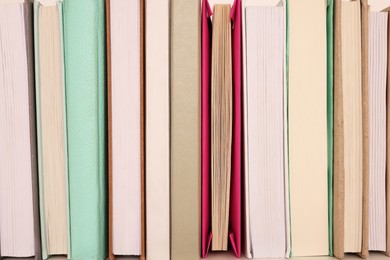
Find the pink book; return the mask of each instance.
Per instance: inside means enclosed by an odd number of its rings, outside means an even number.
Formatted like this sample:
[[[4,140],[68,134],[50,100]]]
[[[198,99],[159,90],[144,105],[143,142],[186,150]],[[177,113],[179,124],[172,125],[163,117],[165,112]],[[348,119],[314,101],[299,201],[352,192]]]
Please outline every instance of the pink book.
[[[232,165],[230,199],[229,228],[229,238],[231,248],[236,256],[240,258],[241,252],[241,151],[241,131],[242,127],[241,112],[242,82],[241,75],[242,71],[241,44],[241,0],[235,0],[232,7],[230,16],[232,21],[232,45],[233,97],[233,129],[232,152]],[[210,111],[211,87],[211,43],[212,27],[210,17],[212,13],[210,6],[207,0],[202,0],[201,32],[202,36],[202,44],[201,48],[202,62],[201,87],[202,91],[201,98],[202,115],[201,113],[202,130],[201,134],[202,140],[202,156],[202,196],[201,201],[202,205],[201,240],[202,247],[201,252],[202,257],[206,257],[210,247],[212,238],[211,229],[211,187],[210,182],[211,164],[210,160],[211,156],[210,139],[211,134],[210,129],[211,112]]]

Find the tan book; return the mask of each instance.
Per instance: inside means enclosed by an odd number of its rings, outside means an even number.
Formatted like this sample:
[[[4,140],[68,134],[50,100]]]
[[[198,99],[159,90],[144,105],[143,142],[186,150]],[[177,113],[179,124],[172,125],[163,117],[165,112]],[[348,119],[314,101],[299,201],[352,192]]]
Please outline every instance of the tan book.
[[[200,169],[201,165],[200,156],[200,70],[201,63],[200,54],[200,0],[170,0],[170,7],[170,47],[171,69],[170,73],[171,85],[170,98],[171,102],[170,109],[171,120],[170,124],[171,148],[170,156],[171,168],[170,184],[171,214],[171,259],[175,260],[188,259],[199,259],[200,241]]]
[[[335,23],[334,96],[334,213],[334,255],[339,258],[344,258],[344,252],[358,253],[363,257],[368,257],[368,185],[369,153],[368,130],[368,21],[368,10],[367,1],[346,1],[336,0],[335,5]]]

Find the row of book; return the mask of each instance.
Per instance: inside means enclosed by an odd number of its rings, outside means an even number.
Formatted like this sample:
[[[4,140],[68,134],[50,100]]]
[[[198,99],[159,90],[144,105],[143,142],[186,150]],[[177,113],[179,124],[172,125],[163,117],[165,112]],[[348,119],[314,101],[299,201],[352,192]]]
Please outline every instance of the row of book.
[[[117,256],[139,256],[143,259],[199,259],[214,251],[230,251],[238,258],[242,253],[249,258],[280,258],[327,255],[343,258],[345,253],[357,253],[365,259],[371,251],[380,251],[390,255],[390,147],[388,143],[390,136],[390,25],[388,0],[44,0],[2,0],[0,4],[0,165],[0,257],[31,257],[46,259],[53,255],[63,255],[71,259],[113,259]]]

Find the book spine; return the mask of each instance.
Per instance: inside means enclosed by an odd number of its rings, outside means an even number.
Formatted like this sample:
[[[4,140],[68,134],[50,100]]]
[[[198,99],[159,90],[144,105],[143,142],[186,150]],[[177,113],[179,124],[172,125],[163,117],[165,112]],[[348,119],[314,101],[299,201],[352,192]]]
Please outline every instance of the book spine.
[[[170,260],[170,254],[170,153],[170,142],[169,121],[170,123],[169,100],[170,84],[169,75],[169,0],[147,0],[145,4],[146,18],[146,26],[145,31],[146,43],[145,47],[146,53],[146,90],[145,94],[146,98],[146,103],[145,107],[146,111],[145,132],[146,148],[145,146],[146,170],[146,227],[146,255],[148,260]]]
[[[199,214],[200,204],[200,135],[200,59],[200,0],[194,0],[186,1],[174,0],[171,3],[171,89],[171,215],[172,232],[171,241],[171,259],[199,259],[200,237],[200,218]]]
[[[69,0],[64,2],[64,35],[67,118],[70,207],[70,222],[72,259],[105,259],[107,255],[106,230],[106,134],[105,126],[106,122],[105,58],[105,37],[104,0]]]

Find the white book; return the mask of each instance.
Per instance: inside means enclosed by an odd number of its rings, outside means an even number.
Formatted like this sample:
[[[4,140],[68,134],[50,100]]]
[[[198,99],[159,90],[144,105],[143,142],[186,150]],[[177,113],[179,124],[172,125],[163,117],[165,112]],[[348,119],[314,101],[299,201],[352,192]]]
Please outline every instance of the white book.
[[[386,106],[387,66],[388,12],[370,12],[369,15],[369,72],[369,150],[369,224],[369,250],[386,251]]]
[[[169,28],[170,23],[169,16],[170,0],[146,0],[146,26],[145,30],[146,34],[146,145],[146,243],[146,254],[149,260],[170,260],[170,89]]]
[[[243,1],[243,12],[244,86],[243,93],[244,97],[245,181],[245,214],[246,218],[245,239],[245,255],[250,258],[284,258],[288,249],[288,228],[289,224],[287,215],[286,182],[287,173],[286,168],[286,144],[285,133],[286,129],[285,82],[285,9],[283,1],[274,1],[269,3],[265,1]]]
[[[327,50],[326,19],[326,1],[292,0],[288,2],[289,31],[288,42],[288,137],[291,222],[291,246],[292,256],[305,256],[328,255],[329,251],[328,226],[328,184],[327,147]]]
[[[0,179],[0,235],[1,257],[27,257],[36,255],[35,245],[40,243],[34,235],[34,205],[35,183],[36,175],[35,134],[34,97],[32,68],[32,33],[31,29],[32,21],[31,5],[26,3],[8,1],[8,3],[0,2],[0,122]]]
[[[111,0],[110,5],[110,25],[111,93],[111,124],[112,196],[112,250],[114,255],[141,255],[141,249],[141,127],[141,123],[140,50],[140,0]]]

